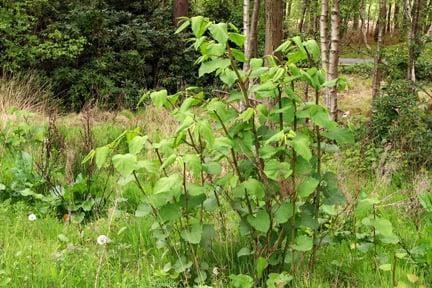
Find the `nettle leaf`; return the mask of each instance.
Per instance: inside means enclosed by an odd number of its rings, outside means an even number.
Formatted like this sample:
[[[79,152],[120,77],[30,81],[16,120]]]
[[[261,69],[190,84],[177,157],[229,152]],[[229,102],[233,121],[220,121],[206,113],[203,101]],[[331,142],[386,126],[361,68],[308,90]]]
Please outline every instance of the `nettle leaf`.
[[[302,183],[298,185],[297,190],[296,188],[299,197],[305,198],[312,194],[316,189],[318,186],[320,182],[319,180],[312,177],[307,177]]]
[[[285,162],[281,162],[277,160],[273,159],[267,161],[265,165],[264,172],[268,178],[269,178],[276,181],[288,179],[292,173],[292,171],[289,163]]]
[[[312,156],[312,153],[309,147],[310,145],[310,141],[309,137],[303,134],[297,134],[292,140],[292,145],[296,153],[297,153],[307,161],[311,160]]]
[[[237,46],[242,47],[244,47],[243,46],[245,42],[245,36],[242,34],[230,32],[229,31],[228,36],[230,41],[234,42]]]
[[[198,224],[200,223],[196,223],[191,225],[191,229],[190,230],[188,229],[182,231],[181,234],[182,238],[186,241],[192,244],[199,244],[201,240],[203,230],[202,225]]]
[[[130,175],[137,167],[137,156],[129,153],[127,154],[120,154],[113,156],[112,161],[114,168],[124,177],[126,177]]]
[[[287,222],[293,215],[293,204],[287,201],[285,202],[284,202],[276,208],[276,210],[274,214],[274,221],[278,224],[282,224]]]
[[[216,24],[211,24],[209,28],[209,30],[213,38],[220,43],[225,44],[226,44],[229,38],[228,32],[227,29],[227,24],[225,23],[218,23]]]
[[[249,215],[247,216],[247,220],[250,225],[256,230],[260,232],[265,233],[270,229],[270,217],[266,211],[262,210],[260,210],[255,216]]]
[[[350,130],[346,128],[336,127],[323,132],[323,136],[336,141],[338,145],[354,144],[354,137]]]
[[[158,108],[160,108],[166,103],[168,94],[167,91],[168,90],[159,90],[161,91],[156,91],[151,93],[150,96],[154,105]]]
[[[297,251],[306,252],[311,250],[313,246],[313,240],[312,238],[305,235],[301,235],[296,238],[296,243],[293,248]]]
[[[254,283],[253,280],[253,278],[247,275],[241,274],[237,275],[230,275],[229,277],[231,281],[230,282],[230,287],[235,288],[252,288]]]
[[[267,260],[263,257],[259,257],[256,262],[256,268],[257,278],[260,279],[261,279],[264,271],[268,266],[268,264]]]
[[[228,59],[217,58],[206,62],[204,62],[202,63],[199,69],[199,77],[201,77],[206,74],[212,73],[218,69],[224,69],[230,66],[230,60]]]
[[[147,141],[148,137],[146,136],[135,136],[129,143],[129,152],[132,154],[137,154],[141,152],[141,151],[144,147]]]
[[[95,160],[97,168],[102,168],[106,161],[108,156],[111,151],[111,150],[108,146],[104,146],[95,149]]]

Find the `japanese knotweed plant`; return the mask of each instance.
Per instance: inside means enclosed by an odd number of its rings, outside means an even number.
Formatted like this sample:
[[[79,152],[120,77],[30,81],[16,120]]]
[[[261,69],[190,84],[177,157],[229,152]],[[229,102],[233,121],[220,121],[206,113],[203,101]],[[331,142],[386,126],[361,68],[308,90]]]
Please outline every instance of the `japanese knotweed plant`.
[[[331,121],[328,112],[318,101],[322,88],[337,85],[337,81],[326,82],[323,71],[318,68],[320,51],[314,40],[303,41],[298,37],[286,41],[275,51],[279,57],[246,59],[242,50],[244,38],[231,24],[213,23],[203,16],[184,20],[178,31],[191,27],[193,33],[192,46],[202,54],[197,61],[200,66],[198,75],[213,74],[225,84],[224,92],[208,96],[197,87],[170,96],[165,89],[148,94],[156,107],[171,110],[173,117],[178,120],[178,128],[169,139],[151,139],[138,129],[124,132],[115,142],[91,152],[87,160],[94,157],[98,168],[108,165],[107,158],[112,155],[112,164],[121,176],[120,185],[137,185],[143,194],[143,202],[135,213],[139,216],[153,217],[152,232],[160,249],[166,249],[170,256],[163,271],[179,275],[186,286],[194,282],[211,283],[210,277],[214,268],[211,263],[218,263],[230,272],[251,274],[242,287],[265,284],[274,288],[278,281],[290,281],[288,275],[272,273],[289,270],[294,271],[306,258],[314,265],[319,242],[319,233],[325,228],[324,221],[344,199],[339,192],[335,174],[323,170],[321,163],[324,154],[337,149],[336,145],[353,142],[350,132]],[[226,247],[227,243],[237,243],[236,256],[246,260],[247,268],[240,268],[228,258],[224,263],[217,254],[217,247]],[[313,102],[304,102],[304,95],[297,93],[296,86],[302,88],[308,84],[314,92],[315,98]],[[115,154],[116,146],[126,140],[130,151],[125,154]],[[248,60],[251,68],[244,72],[241,66]],[[232,276],[232,282],[244,278]]]

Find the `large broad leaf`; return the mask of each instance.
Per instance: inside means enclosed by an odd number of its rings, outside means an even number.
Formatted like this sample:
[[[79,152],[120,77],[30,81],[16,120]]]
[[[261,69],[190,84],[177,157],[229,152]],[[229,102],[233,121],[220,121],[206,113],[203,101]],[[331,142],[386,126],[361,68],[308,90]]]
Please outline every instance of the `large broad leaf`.
[[[337,128],[330,129],[327,131],[323,132],[323,135],[328,138],[336,141],[338,145],[353,144],[354,142],[354,137],[352,133],[349,129],[345,128],[335,127]]]
[[[280,206],[275,209],[277,209],[274,214],[274,221],[278,224],[282,224],[287,222],[293,215],[293,204],[289,202],[283,202]]]
[[[115,169],[124,177],[126,177],[130,175],[137,167],[137,159],[136,155],[131,154],[127,153],[129,154],[120,154],[113,156],[112,161]]]
[[[227,24],[225,23],[217,23],[219,24],[214,24],[210,25],[209,29],[212,36],[215,40],[222,44],[226,44],[229,38],[228,32],[227,29]]]
[[[129,152],[132,154],[136,154],[140,153],[142,149],[143,149],[148,138],[145,136],[135,136],[129,143]]]
[[[248,214],[247,220],[250,225],[256,230],[260,232],[266,233],[270,228],[270,218],[267,212],[263,210],[260,210],[255,216],[249,215]]]
[[[292,139],[292,145],[296,153],[297,153],[306,160],[308,160],[308,161],[312,158],[312,154],[310,149],[309,147],[310,143],[310,139],[306,135],[298,134]]]
[[[150,96],[154,105],[158,108],[160,108],[166,103],[168,95],[167,92],[167,90],[159,90],[161,91],[156,91],[151,93]]]
[[[102,146],[104,147],[100,147],[95,150],[95,159],[96,165],[99,169],[102,168],[111,150],[108,146]]]
[[[201,240],[203,231],[202,227],[203,226],[198,223],[194,224],[192,224],[191,229],[183,230],[181,233],[182,238],[186,241],[192,244],[199,244]]]
[[[277,160],[273,159],[268,161],[265,165],[264,171],[267,177],[273,180],[277,181],[287,179],[292,173],[292,171],[290,167],[290,164],[286,162],[280,162]]]
[[[175,174],[172,175],[168,177],[163,177],[158,180],[155,185],[153,189],[154,193],[157,194],[169,192],[178,192],[178,188],[179,188],[182,182],[182,180],[179,175]]]
[[[263,199],[265,195],[265,189],[263,183],[253,178],[249,178],[249,179],[242,183],[242,184],[248,193],[249,193],[254,196],[258,199]]]
[[[170,203],[160,208],[159,213],[161,219],[165,222],[171,222],[179,218],[180,216],[180,209],[178,205],[172,204]]]
[[[318,186],[319,184],[319,180],[312,177],[307,177],[302,183],[298,185],[297,189],[297,193],[299,197],[305,198],[312,194]]]
[[[305,235],[301,235],[296,238],[296,244],[294,245],[294,249],[297,251],[305,252],[311,250],[313,246],[313,242],[312,238]]]
[[[218,58],[205,62],[202,63],[199,69],[199,77],[201,77],[206,74],[211,73],[219,69],[223,69],[227,68],[230,64],[230,60],[229,59],[225,59]]]
[[[229,34],[228,32],[229,39],[237,45],[237,46],[242,47],[245,41],[245,36],[243,34],[235,33],[230,32]]]
[[[196,38],[200,38],[205,33],[207,25],[207,23],[206,19],[202,16],[191,17],[191,25],[192,31],[194,35]]]

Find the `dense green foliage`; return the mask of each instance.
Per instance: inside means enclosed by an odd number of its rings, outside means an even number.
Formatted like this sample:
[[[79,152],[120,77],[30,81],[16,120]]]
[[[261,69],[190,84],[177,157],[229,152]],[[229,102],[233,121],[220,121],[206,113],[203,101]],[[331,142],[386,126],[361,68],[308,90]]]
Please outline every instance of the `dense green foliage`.
[[[194,83],[195,75],[191,54],[185,51],[185,45],[180,36],[174,35],[170,6],[163,7],[158,1],[110,1],[101,0],[85,1],[32,0],[6,1],[0,9],[0,63],[3,73],[25,70],[35,70],[52,80],[54,94],[68,107],[79,109],[88,101],[96,101],[102,106],[112,108],[135,105],[143,90],[162,86],[174,91],[183,86],[185,82]]]

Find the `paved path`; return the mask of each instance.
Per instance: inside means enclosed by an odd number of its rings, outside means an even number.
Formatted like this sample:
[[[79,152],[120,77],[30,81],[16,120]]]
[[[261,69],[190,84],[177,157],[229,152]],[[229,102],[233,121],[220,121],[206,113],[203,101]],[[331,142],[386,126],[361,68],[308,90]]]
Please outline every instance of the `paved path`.
[[[339,64],[342,65],[347,65],[364,64],[372,64],[374,63],[374,59],[372,58],[340,58],[339,60]]]

